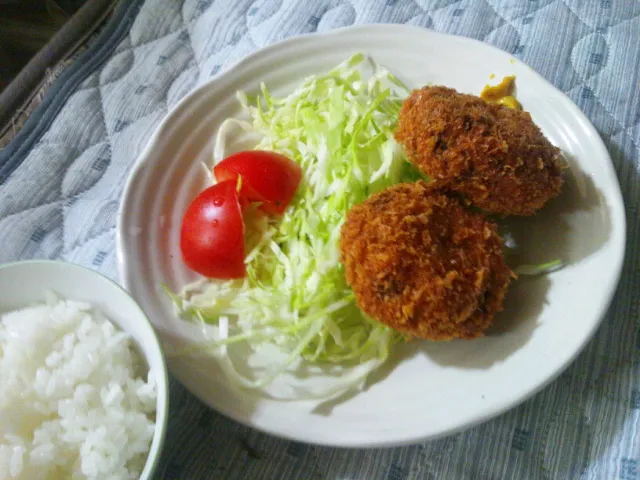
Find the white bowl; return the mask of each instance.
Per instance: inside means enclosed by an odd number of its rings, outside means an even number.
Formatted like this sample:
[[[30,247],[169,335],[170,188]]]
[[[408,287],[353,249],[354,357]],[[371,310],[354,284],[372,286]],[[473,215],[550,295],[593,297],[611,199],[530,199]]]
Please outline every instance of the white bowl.
[[[147,363],[154,373],[157,391],[155,432],[145,466],[139,479],[144,480],[151,478],[159,460],[167,426],[168,406],[168,377],[164,357],[156,334],[149,320],[143,311],[124,289],[101,274],[77,265],[56,261],[24,261],[0,266],[0,311],[4,312],[43,301],[45,291],[52,291],[67,299],[86,302],[97,308],[119,327],[131,335]]]

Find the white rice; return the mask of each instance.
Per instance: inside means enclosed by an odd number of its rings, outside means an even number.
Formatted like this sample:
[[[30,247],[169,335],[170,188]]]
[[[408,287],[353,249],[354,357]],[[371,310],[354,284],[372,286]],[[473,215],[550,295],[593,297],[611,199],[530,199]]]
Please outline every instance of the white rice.
[[[130,337],[118,329],[90,305],[58,299],[49,294],[47,303],[5,314],[0,317],[0,479],[94,479],[98,480],[137,479],[144,466],[155,428],[156,387]],[[141,371],[148,381],[138,376]]]

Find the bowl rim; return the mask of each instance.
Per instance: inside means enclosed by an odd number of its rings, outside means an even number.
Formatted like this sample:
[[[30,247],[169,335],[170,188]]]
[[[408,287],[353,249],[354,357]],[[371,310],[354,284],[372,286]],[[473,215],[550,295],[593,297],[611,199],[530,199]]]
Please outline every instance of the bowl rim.
[[[161,359],[161,367],[156,373],[156,399],[155,428],[154,433],[143,469],[140,474],[139,480],[147,480],[151,478],[157,468],[166,436],[169,412],[169,379],[166,358],[156,331],[150,319],[141,306],[124,287],[102,273],[79,264],[62,260],[40,259],[29,259],[0,263],[0,272],[12,268],[18,268],[29,265],[52,266],[56,265],[64,268],[75,269],[89,275],[94,275],[109,286],[130,299],[146,325],[152,343],[151,348],[157,351]],[[117,327],[123,331],[122,327],[116,323]],[[147,356],[141,352],[146,361]],[[111,319],[107,319],[112,323],[114,323]]]

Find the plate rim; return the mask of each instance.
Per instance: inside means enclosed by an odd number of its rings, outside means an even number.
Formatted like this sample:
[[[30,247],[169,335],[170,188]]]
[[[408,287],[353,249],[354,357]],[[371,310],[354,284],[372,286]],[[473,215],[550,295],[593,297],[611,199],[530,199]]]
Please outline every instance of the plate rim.
[[[228,418],[267,434],[290,440],[331,447],[374,448],[408,445],[452,435],[475,427],[499,416],[530,399],[550,384],[576,360],[601,326],[619,286],[626,255],[627,223],[625,214],[626,210],[618,176],[610,154],[597,130],[590,120],[571,98],[524,62],[498,47],[470,37],[440,32],[424,27],[402,24],[372,23],[342,27],[323,32],[315,32],[292,36],[258,49],[231,64],[227,69],[189,92],[166,113],[137,157],[128,175],[121,197],[117,215],[116,234],[116,260],[119,281],[129,293],[132,281],[125,257],[126,240],[124,220],[126,216],[124,210],[137,178],[148,165],[153,147],[168,127],[191,102],[217,82],[233,76],[238,70],[262,56],[288,47],[301,40],[310,41],[321,38],[334,37],[355,33],[378,35],[385,31],[401,34],[408,33],[425,36],[425,41],[441,38],[447,41],[467,42],[479,48],[497,51],[509,57],[511,62],[528,66],[536,80],[562,97],[573,117],[580,120],[585,131],[592,136],[600,151],[595,154],[607,162],[613,179],[613,187],[604,199],[616,202],[608,207],[620,214],[615,225],[619,231],[619,240],[613,246],[618,253],[612,278],[612,286],[600,308],[597,321],[593,323],[582,342],[567,359],[554,367],[554,371],[536,386],[513,397],[486,407],[473,421],[435,434],[415,435],[402,440],[383,441],[385,440],[350,442],[314,440],[264,428],[233,412],[223,412],[214,407],[207,398],[185,387],[189,392],[210,408]]]

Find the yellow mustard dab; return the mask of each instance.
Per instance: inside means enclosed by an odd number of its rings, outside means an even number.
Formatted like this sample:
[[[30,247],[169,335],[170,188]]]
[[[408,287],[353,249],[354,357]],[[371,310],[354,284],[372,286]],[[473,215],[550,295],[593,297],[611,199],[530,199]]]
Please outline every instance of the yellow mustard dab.
[[[523,108],[513,95],[513,92],[515,84],[515,76],[512,75],[504,77],[500,83],[494,86],[486,85],[483,89],[480,95],[481,98],[490,103],[496,103],[513,109],[520,110]]]

